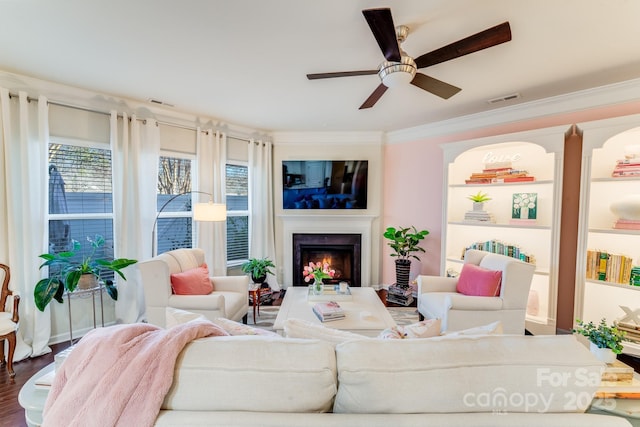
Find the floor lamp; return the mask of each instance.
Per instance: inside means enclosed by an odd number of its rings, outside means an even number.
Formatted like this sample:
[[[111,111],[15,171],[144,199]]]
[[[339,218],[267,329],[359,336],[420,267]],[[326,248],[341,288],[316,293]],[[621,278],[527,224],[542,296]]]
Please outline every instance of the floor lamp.
[[[226,221],[227,215],[225,203],[213,203],[213,196],[209,193],[193,190],[195,191],[188,191],[175,195],[165,202],[159,210],[153,225],[152,236],[152,256],[157,256],[157,246],[156,233],[158,220],[161,214],[168,204],[180,196],[193,193],[209,195],[209,203],[195,203],[193,206],[193,220],[196,221],[215,222]]]

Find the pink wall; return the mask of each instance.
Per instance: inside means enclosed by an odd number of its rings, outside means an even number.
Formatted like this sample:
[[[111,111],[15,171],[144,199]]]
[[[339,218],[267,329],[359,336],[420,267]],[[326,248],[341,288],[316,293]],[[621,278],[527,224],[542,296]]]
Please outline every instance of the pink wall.
[[[383,226],[409,226],[414,225],[419,229],[426,229],[430,231],[423,246],[428,252],[421,256],[421,262],[412,262],[411,280],[418,274],[440,274],[443,196],[443,153],[439,146],[444,143],[562,125],[570,126],[571,124],[640,113],[640,101],[625,104],[536,119],[475,130],[432,139],[400,143],[386,144],[384,151],[384,166]],[[385,244],[382,255],[382,283],[389,284],[395,282],[395,267],[389,249]]]
[[[443,153],[438,145],[418,141],[409,143],[386,145],[384,154],[385,169],[383,189],[384,193],[383,202],[383,229],[389,226],[400,227],[414,226],[419,230],[427,229],[430,233],[422,246],[427,252],[419,256],[421,261],[412,261],[411,280],[418,274],[439,274],[442,212],[443,162]],[[390,284],[395,282],[395,271],[394,258],[390,257],[390,249],[386,244],[382,255],[382,283]]]

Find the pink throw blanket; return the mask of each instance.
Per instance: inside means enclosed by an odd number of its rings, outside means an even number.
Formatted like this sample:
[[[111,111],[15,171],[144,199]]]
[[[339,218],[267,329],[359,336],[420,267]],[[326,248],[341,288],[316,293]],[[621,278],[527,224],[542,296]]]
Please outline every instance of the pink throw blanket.
[[[141,323],[94,329],[85,335],[70,354],[57,372],[45,405],[43,426],[153,426],[166,394],[172,383],[176,359],[186,344],[195,339],[203,337],[228,335],[224,330],[208,321],[192,321],[166,330],[153,325]]]

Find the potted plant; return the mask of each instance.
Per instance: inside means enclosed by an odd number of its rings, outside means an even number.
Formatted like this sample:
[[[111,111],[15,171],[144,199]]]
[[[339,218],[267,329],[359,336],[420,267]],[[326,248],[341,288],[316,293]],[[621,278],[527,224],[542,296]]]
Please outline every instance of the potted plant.
[[[414,226],[403,228],[388,227],[382,236],[389,240],[388,244],[393,250],[391,256],[398,258],[395,260],[396,268],[396,285],[404,288],[408,287],[409,275],[411,262],[411,258],[419,260],[419,257],[414,253],[421,252],[426,252],[419,244],[430,232],[426,230],[418,231]]]
[[[273,262],[267,258],[250,258],[249,260],[242,264],[241,268],[244,273],[250,274],[251,278],[254,283],[263,283],[266,279],[268,273],[272,275],[275,273],[270,269],[275,267]]]
[[[60,252],[55,254],[47,253],[38,256],[46,261],[40,267],[54,267],[54,271],[50,273],[49,277],[41,279],[36,285],[34,291],[34,298],[37,308],[43,311],[53,298],[61,304],[63,300],[63,293],[65,289],[69,292],[73,292],[81,283],[81,288],[96,287],[102,271],[112,271],[117,273],[123,280],[127,280],[121,270],[137,262],[137,260],[122,258],[109,260],[95,257],[97,250],[105,245],[105,239],[97,234],[94,239],[87,237],[92,249],[89,254],[84,256],[78,261],[73,259],[79,252],[81,248],[80,242],[72,240],[73,249],[69,251]],[[117,289],[111,280],[106,280],[104,284],[106,290],[112,299],[117,300],[118,296]],[[86,279],[90,279],[88,285],[82,284]]]
[[[626,333],[620,330],[613,324],[609,327],[604,317],[597,326],[591,321],[587,323],[577,319],[577,327],[571,331],[584,336],[590,341],[590,348],[592,353],[601,360],[607,363],[612,363],[616,360],[616,355],[621,353],[623,348],[622,342]]]
[[[478,191],[478,193],[467,196],[469,197],[467,198],[473,201],[473,210],[476,211],[482,211],[484,203],[492,199],[487,194],[480,191]]]

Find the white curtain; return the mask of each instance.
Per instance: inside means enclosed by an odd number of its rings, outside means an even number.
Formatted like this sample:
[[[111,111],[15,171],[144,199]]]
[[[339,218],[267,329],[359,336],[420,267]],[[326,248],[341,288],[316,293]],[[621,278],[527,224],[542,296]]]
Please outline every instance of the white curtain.
[[[10,289],[20,294],[20,326],[14,360],[20,360],[31,355],[36,356],[48,353],[52,350],[47,346],[51,332],[51,318],[48,306],[43,313],[36,308],[33,297],[34,287],[44,273],[37,269],[41,263],[38,255],[47,251],[47,242],[46,223],[48,200],[47,180],[48,126],[48,110],[47,99],[41,96],[37,102],[29,102],[27,93],[20,91],[18,100],[12,99],[7,89],[0,87],[0,262],[9,265],[11,272]]]
[[[268,258],[275,262],[275,255],[273,193],[272,150],[271,142],[255,141],[252,138],[249,142],[248,158],[249,162],[248,172],[249,186],[249,235],[250,239],[249,256],[253,258]],[[277,279],[274,275],[269,275],[267,281],[274,291],[280,289]]]
[[[226,147],[227,143],[226,134],[209,130],[203,133],[198,127],[197,136],[198,182],[196,190],[212,194],[214,203],[225,203]],[[199,222],[194,224],[197,229],[196,245],[204,250],[207,265],[212,276],[221,276],[227,274],[226,261],[226,222]],[[195,194],[197,200],[204,202],[208,201],[207,196]]]
[[[111,145],[113,160],[114,234],[115,238],[114,247],[116,256],[140,260],[149,259],[152,254],[152,229],[155,217],[158,169],[158,161],[160,150],[159,128],[156,121],[150,119],[140,120],[134,115],[129,119],[125,113],[119,121],[116,112],[112,112],[110,120],[111,132]],[[121,323],[132,323],[144,320],[145,307],[143,288],[136,276],[135,265],[125,269],[126,282],[118,278],[118,299],[116,303],[116,322]]]

